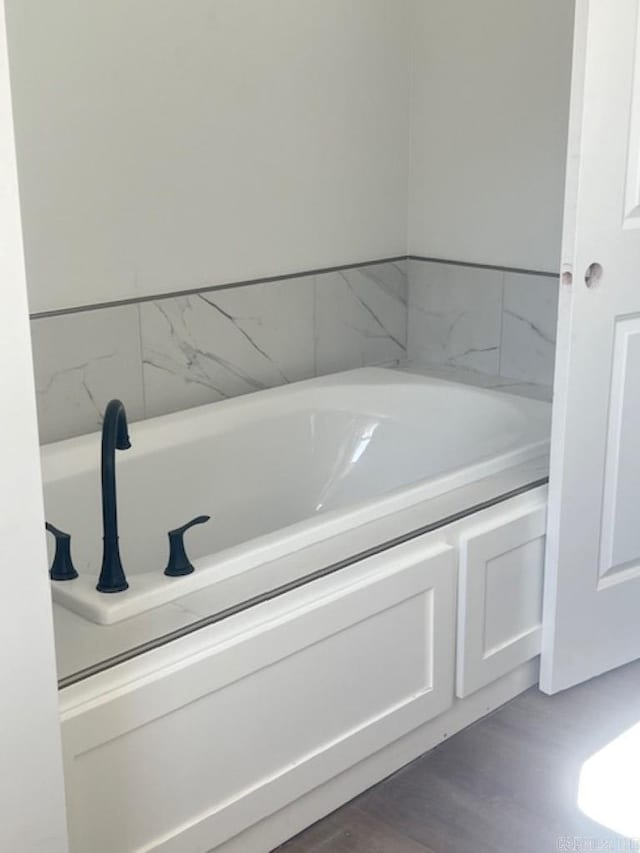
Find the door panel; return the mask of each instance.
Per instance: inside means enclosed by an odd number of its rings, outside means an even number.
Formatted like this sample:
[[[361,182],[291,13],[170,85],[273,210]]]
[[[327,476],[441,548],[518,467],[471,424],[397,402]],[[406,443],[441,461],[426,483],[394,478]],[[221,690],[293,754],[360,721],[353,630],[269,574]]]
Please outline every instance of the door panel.
[[[563,275],[560,303],[545,586],[541,688],[552,693],[640,657],[640,232],[640,97],[639,0],[578,0],[577,9],[563,257],[563,270],[573,272],[573,284]]]
[[[640,483],[640,455],[638,448],[640,431],[640,315],[617,319],[614,330],[613,363],[611,382],[611,395],[605,463],[599,575],[599,588],[637,575],[640,570],[638,559],[640,552],[640,527],[638,515],[638,487]]]
[[[24,266],[4,12],[4,3],[0,0],[0,291],[3,300],[0,315],[0,474],[0,816],[0,851],[67,853],[67,839],[50,590],[47,568],[34,387]]]

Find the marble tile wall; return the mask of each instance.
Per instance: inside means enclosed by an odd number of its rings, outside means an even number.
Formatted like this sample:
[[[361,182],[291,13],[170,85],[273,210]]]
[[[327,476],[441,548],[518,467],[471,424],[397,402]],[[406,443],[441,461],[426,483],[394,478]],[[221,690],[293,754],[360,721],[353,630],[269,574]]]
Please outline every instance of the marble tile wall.
[[[410,260],[409,264],[408,363],[463,368],[547,387],[553,384],[559,279],[542,275],[519,273],[450,264]]]
[[[115,396],[123,400],[132,421],[344,369],[405,360],[407,351],[407,261],[400,261],[273,282],[202,292],[198,294],[32,319],[32,340],[41,441],[45,443],[98,430],[106,402]]]
[[[93,431],[100,428],[105,405],[113,396],[122,399],[132,421],[144,417],[142,366],[138,308],[135,304],[34,320],[30,323],[41,443]]]
[[[41,441],[48,442],[98,430],[106,403],[113,397],[122,398],[132,421],[336,371],[368,365],[403,363],[461,369],[543,386],[552,386],[557,306],[557,280],[548,277],[424,261],[411,260],[370,265],[342,271],[224,289],[32,320],[32,337]]]

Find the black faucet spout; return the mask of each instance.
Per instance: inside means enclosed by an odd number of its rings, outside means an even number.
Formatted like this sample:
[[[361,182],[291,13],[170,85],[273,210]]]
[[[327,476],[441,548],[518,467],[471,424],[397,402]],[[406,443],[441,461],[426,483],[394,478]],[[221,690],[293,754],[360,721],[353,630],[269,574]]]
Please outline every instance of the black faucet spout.
[[[116,489],[115,450],[127,450],[131,445],[129,438],[126,412],[122,401],[113,399],[109,403],[105,411],[102,430],[101,461],[103,536],[103,560],[97,590],[106,593],[121,592],[129,587],[120,557]]]

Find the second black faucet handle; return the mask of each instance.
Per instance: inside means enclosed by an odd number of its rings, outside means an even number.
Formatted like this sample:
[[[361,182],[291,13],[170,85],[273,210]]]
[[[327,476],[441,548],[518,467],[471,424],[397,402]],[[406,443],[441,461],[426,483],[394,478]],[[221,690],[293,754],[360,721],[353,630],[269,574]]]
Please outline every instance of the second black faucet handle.
[[[46,530],[55,536],[56,546],[53,562],[50,571],[50,579],[58,581],[72,580],[78,577],[78,573],[75,568],[72,561],[70,547],[71,535],[60,530],[46,521],[45,526]]]
[[[210,516],[204,515],[196,517],[184,525],[168,532],[170,550],[168,563],[164,571],[164,574],[171,577],[183,576],[191,573],[195,570],[187,555],[184,544],[184,535],[187,530],[196,525],[205,523],[210,520]]]

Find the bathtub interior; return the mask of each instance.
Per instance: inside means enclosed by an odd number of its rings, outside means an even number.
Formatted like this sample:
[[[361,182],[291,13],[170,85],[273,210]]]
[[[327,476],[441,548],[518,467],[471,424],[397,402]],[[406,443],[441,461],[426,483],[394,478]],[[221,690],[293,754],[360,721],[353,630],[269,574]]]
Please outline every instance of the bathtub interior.
[[[188,552],[193,559],[215,554],[267,534],[322,515],[365,503],[404,488],[518,449],[539,446],[548,440],[550,409],[548,404],[424,378],[412,378],[388,370],[370,369],[345,374],[330,383],[312,380],[295,389],[281,389],[131,425],[132,449],[117,454],[118,496],[122,558],[128,575],[164,570],[168,554],[167,531],[202,513],[212,516],[210,522],[188,532]],[[44,490],[47,520],[72,534],[73,559],[80,574],[98,575],[101,555],[100,438],[98,434],[51,445],[43,451]]]

